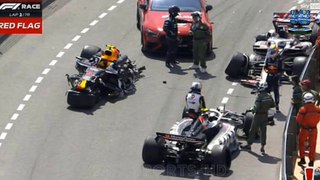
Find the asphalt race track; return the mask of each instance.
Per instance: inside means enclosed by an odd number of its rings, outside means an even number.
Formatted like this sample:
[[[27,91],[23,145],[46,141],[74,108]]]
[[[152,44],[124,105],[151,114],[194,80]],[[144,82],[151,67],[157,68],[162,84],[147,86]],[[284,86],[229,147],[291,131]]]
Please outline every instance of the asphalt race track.
[[[114,179],[121,180],[138,179],[153,180],[162,179],[278,179],[280,168],[282,135],[285,117],[287,113],[292,87],[284,84],[281,88],[281,113],[277,115],[276,126],[268,127],[268,136],[265,157],[259,152],[260,144],[254,144],[251,152],[241,151],[233,160],[230,173],[220,177],[194,172],[188,172],[185,167],[151,167],[143,164],[141,154],[144,139],[157,131],[168,132],[171,126],[180,118],[184,103],[184,98],[192,82],[196,77],[202,80],[204,93],[208,107],[217,107],[222,105],[222,101],[226,102],[226,107],[240,113],[253,105],[254,96],[250,94],[251,90],[226,79],[224,71],[233,53],[237,51],[251,53],[255,35],[266,31],[272,27],[272,11],[287,11],[296,3],[288,0],[208,0],[208,4],[212,4],[214,8],[210,13],[211,19],[215,24],[214,36],[216,49],[208,61],[208,75],[200,75],[187,67],[193,62],[191,57],[182,56],[180,67],[170,71],[164,66],[163,56],[159,55],[148,58],[140,52],[140,33],[136,27],[136,1],[98,0],[72,0],[46,18],[44,22],[44,35],[25,36],[0,56],[0,97],[1,101],[0,112],[0,180],[99,180]],[[65,94],[69,87],[65,75],[75,73],[75,58],[86,43],[103,47],[107,43],[112,43],[120,49],[122,54],[126,54],[132,59],[136,60],[138,65],[146,66],[145,77],[138,81],[136,93],[121,100],[103,101],[91,110],[76,110],[68,107]]]

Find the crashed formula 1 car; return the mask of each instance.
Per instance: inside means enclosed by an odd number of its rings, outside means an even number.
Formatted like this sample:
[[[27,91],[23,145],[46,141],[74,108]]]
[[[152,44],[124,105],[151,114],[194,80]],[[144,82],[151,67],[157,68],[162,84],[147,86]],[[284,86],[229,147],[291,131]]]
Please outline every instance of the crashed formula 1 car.
[[[163,133],[157,132],[155,136],[151,136],[146,139],[143,146],[142,155],[143,161],[148,164],[173,163],[179,164],[184,163],[190,163],[200,167],[212,168],[213,169],[219,167],[226,172],[230,169],[232,158],[232,154],[239,150],[239,146],[237,134],[239,129],[246,134],[249,132],[253,117],[251,113],[246,113],[239,115],[231,111],[216,109],[206,109],[201,111],[201,115],[195,119],[187,117],[173,125],[169,133]]]
[[[137,68],[135,62],[130,60],[126,55],[120,56],[120,58],[111,65],[105,69],[99,68],[100,55],[101,49],[95,46],[85,46],[81,53],[81,56],[77,58],[76,66],[75,66],[79,73],[72,75],[66,75],[71,89],[67,91],[67,102],[70,106],[75,107],[91,107],[95,105],[102,96],[111,96],[115,97],[130,94],[135,91],[135,82],[142,76],[141,74],[145,67]]]

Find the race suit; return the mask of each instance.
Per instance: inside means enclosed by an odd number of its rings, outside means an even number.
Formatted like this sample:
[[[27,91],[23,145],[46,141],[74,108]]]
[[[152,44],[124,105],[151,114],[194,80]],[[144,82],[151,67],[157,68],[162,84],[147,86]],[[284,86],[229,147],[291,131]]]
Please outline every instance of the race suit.
[[[197,118],[200,114],[200,109],[206,107],[205,103],[204,98],[200,93],[194,92],[189,92],[186,96],[186,106],[185,111],[189,113],[194,113],[194,114]]]

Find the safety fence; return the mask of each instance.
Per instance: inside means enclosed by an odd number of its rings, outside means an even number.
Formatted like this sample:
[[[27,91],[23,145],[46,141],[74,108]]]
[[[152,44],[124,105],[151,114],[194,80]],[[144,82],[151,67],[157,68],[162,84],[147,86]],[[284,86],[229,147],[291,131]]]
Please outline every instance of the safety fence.
[[[298,154],[297,143],[297,133],[298,129],[297,127],[297,123],[295,119],[296,110],[294,109],[292,105],[291,104],[289,111],[286,122],[283,134],[282,157],[282,166],[280,174],[282,180],[290,180],[294,179],[294,174],[295,162]],[[320,50],[320,48],[316,46],[314,46],[300,77],[300,80],[307,79],[311,80],[312,83],[314,87],[312,88],[314,89],[317,87],[319,67],[318,68],[317,57],[318,53],[316,52]]]

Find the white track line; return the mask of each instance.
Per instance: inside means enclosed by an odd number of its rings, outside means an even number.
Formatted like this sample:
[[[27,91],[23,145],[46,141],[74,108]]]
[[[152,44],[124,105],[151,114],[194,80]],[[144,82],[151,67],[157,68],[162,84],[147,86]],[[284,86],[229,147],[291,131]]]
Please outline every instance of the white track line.
[[[25,105],[26,104],[20,104],[17,109],[17,111],[22,111],[24,109]]]
[[[97,20],[92,21],[89,25],[92,26],[96,25],[99,21]]]
[[[101,19],[105,17],[108,13],[105,12],[101,14],[97,17],[99,17]]]
[[[59,61],[55,60],[52,60],[49,65],[52,66],[53,66]]]
[[[14,123],[8,123],[5,128],[6,130],[10,130],[12,128],[13,124]]]
[[[29,101],[31,97],[31,96],[32,95],[28,94],[24,96],[26,97],[23,98],[23,101]]]
[[[224,97],[221,102],[222,104],[226,104],[228,102],[229,98],[228,97]]]
[[[126,0],[118,0],[117,3],[120,4],[124,2]]]
[[[89,31],[91,29],[89,28],[85,28],[80,32],[83,34]]]
[[[231,95],[233,93],[234,89],[233,88],[229,88],[227,92],[228,95]]]
[[[19,116],[19,114],[18,113],[14,113],[11,118],[11,120],[16,120]]]
[[[72,43],[68,43],[64,48],[65,49],[69,49],[73,44]]]
[[[41,83],[41,82],[43,79],[43,77],[38,77],[35,82],[36,83]]]
[[[0,136],[0,139],[3,140],[6,138],[7,134],[6,132],[2,132]]]
[[[46,73],[47,75],[50,70],[50,68],[47,68],[43,70],[42,74],[46,75]]]
[[[112,6],[107,10],[110,11],[114,10],[114,9],[118,6],[114,5]]]
[[[59,58],[63,56],[64,54],[65,53],[61,51],[55,56]]]
[[[29,89],[29,92],[35,92],[35,91],[37,87],[38,86],[34,85]]]
[[[233,81],[232,86],[235,86],[239,83],[234,82]]]
[[[81,37],[80,35],[77,35],[71,40],[75,42],[79,40]]]

